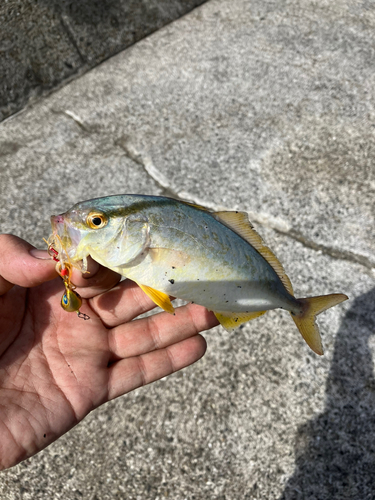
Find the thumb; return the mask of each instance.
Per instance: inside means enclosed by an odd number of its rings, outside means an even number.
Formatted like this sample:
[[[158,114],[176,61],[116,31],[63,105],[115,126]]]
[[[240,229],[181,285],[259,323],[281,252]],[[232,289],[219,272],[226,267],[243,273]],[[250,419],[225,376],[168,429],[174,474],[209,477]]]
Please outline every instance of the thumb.
[[[17,285],[24,287],[32,287],[56,278],[55,264],[46,251],[37,249],[27,242],[16,236],[8,234],[0,234],[0,295],[6,293],[12,286]]]

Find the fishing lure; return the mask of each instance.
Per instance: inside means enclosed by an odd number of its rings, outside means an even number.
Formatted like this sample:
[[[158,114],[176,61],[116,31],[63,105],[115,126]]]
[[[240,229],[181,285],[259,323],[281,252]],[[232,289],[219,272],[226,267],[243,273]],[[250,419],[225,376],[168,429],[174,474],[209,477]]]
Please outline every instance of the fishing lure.
[[[55,234],[50,236],[48,241],[44,240],[48,246],[48,253],[56,263],[56,270],[62,279],[65,287],[65,291],[61,299],[61,307],[67,312],[76,312],[79,318],[86,320],[90,317],[80,311],[82,300],[81,296],[75,291],[76,287],[72,282],[71,279],[73,267],[68,256],[60,237]],[[59,251],[54,247],[57,246],[60,251]]]

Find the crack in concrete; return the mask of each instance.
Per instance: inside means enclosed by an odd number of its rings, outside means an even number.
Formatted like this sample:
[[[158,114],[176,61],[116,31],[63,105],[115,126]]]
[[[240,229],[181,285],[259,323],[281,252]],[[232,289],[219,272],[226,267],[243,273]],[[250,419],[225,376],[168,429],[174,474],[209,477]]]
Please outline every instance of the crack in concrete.
[[[63,115],[74,121],[77,124],[80,129],[89,134],[93,133],[94,131],[92,127],[88,125],[75,113],[67,109],[66,110],[62,109],[51,108],[51,112],[55,114],[62,115]]]
[[[82,62],[84,65],[87,61],[86,58],[82,53],[78,45],[73,31],[70,25],[68,17],[62,15],[60,18],[61,24],[69,40],[73,46]]]
[[[340,250],[336,248],[317,243],[311,240],[304,235],[300,232],[292,228],[290,231],[284,234],[303,244],[305,247],[310,248],[314,250],[319,251],[336,259],[346,260],[355,263],[357,263],[371,270],[375,270],[375,263],[371,262],[371,260],[365,256],[350,251],[344,250]],[[277,230],[279,229],[274,228],[277,232],[282,232]]]
[[[76,124],[83,130],[88,133],[92,132],[91,131],[85,124],[78,115],[73,112],[69,110],[63,110],[62,113],[72,119],[73,119]]]
[[[329,246],[317,243],[310,239],[301,232],[293,228],[284,220],[267,215],[253,212],[247,212],[250,220],[274,230],[279,233],[291,238],[300,243],[304,246],[313,250],[318,251],[335,259],[344,260],[361,265],[374,272],[375,268],[375,263],[365,256],[346,250],[342,250]],[[185,191],[176,191],[170,184],[167,178],[154,166],[150,157],[138,151],[131,141],[130,137],[124,136],[114,143],[123,149],[127,156],[141,166],[147,175],[152,178],[157,185],[161,188],[164,195],[183,201],[188,201],[215,211],[229,210],[234,211],[239,210],[236,208],[229,209],[200,199]]]
[[[180,195],[171,187],[168,180],[162,173],[157,170],[149,156],[138,151],[134,145],[133,145],[129,136],[125,135],[115,141],[115,145],[120,147],[125,153],[129,158],[141,166],[147,175],[151,177],[154,181],[162,190],[162,194],[173,198],[180,199]]]

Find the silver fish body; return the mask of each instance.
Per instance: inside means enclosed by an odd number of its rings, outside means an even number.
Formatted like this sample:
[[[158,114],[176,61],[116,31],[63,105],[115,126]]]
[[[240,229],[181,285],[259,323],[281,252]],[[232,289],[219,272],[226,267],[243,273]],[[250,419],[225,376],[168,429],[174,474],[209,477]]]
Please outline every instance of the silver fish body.
[[[83,261],[90,255],[94,260],[143,286],[145,291],[149,289],[199,304],[215,312],[224,326],[231,328],[234,324],[226,319],[234,318],[238,324],[254,317],[255,312],[262,313],[269,309],[282,308],[288,310],[294,316],[300,316],[306,307],[302,301],[295,298],[289,281],[281,265],[269,249],[263,245],[260,238],[248,222],[246,214],[239,212],[211,212],[201,207],[169,198],[137,195],[116,195],[78,203],[64,214],[51,217],[53,233],[58,235],[71,262]]]

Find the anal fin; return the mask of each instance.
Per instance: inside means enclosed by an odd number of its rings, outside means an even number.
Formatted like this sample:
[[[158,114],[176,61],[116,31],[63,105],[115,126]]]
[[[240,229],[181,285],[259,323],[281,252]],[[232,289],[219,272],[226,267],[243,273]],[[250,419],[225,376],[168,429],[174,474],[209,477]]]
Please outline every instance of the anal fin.
[[[267,311],[255,311],[257,312],[245,313],[241,313],[237,312],[231,313],[213,312],[220,323],[226,330],[230,331],[241,325],[241,324],[256,318],[264,314]]]
[[[154,289],[148,286],[144,285],[138,284],[141,289],[148,295],[154,303],[167,312],[173,314],[175,310],[172,304],[168,295],[163,292]]]

